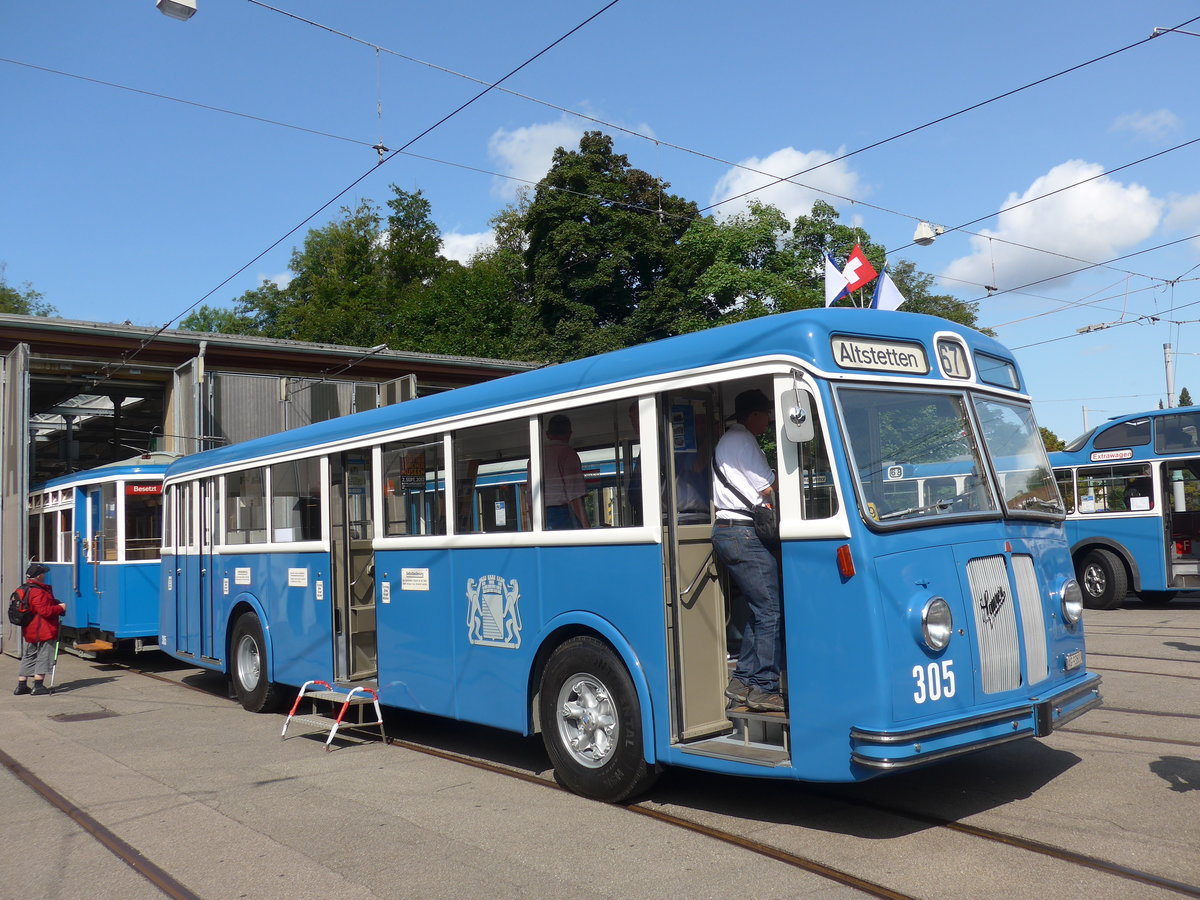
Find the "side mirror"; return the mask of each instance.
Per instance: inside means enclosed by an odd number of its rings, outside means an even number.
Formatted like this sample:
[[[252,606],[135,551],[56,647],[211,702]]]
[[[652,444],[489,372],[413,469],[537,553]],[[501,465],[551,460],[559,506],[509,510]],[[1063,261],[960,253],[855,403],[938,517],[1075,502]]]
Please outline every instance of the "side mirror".
[[[808,391],[800,389],[786,391],[782,396],[781,401],[783,416],[783,428],[785,436],[793,443],[799,444],[812,440],[815,430],[812,415],[813,398]]]

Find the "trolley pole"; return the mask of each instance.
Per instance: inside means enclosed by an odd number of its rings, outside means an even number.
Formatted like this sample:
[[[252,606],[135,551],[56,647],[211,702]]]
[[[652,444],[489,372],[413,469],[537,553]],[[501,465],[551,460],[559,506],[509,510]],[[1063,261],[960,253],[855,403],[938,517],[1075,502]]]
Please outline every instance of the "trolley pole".
[[[1174,378],[1172,352],[1171,343],[1163,344],[1167,393],[1166,408],[1172,408],[1176,405],[1174,395]]]

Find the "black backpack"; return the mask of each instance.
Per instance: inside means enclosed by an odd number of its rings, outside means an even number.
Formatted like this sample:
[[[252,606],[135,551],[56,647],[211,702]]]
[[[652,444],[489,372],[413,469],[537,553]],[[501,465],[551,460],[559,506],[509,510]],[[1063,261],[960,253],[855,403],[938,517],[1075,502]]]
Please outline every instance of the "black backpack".
[[[12,624],[23,627],[33,620],[34,613],[29,604],[27,597],[27,589],[19,588],[11,593],[8,611],[8,619]]]

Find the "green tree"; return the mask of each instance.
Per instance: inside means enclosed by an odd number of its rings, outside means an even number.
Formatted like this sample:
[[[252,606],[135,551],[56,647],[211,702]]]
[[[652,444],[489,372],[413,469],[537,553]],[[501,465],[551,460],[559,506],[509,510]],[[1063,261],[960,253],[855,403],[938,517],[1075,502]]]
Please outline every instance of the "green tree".
[[[1039,426],[1041,437],[1046,450],[1049,452],[1061,450],[1065,449],[1065,442],[1049,429],[1043,426]]]
[[[431,208],[420,192],[408,193],[392,185],[393,196],[387,203],[390,212],[385,220],[382,211],[365,198],[355,208],[342,207],[340,219],[308,232],[302,248],[293,251],[289,267],[294,277],[284,286],[265,281],[236,300],[233,315],[207,318],[218,325],[268,337],[363,346],[387,343],[397,350],[412,342],[405,328],[399,328],[411,306],[419,308],[432,280],[459,265],[440,257],[441,236],[431,217]]]
[[[211,333],[242,334],[253,333],[248,320],[237,314],[234,310],[211,306],[204,304],[181,319],[178,324],[179,329],[198,332]]]
[[[1178,401],[1178,405],[1182,407],[1191,406],[1193,405],[1193,401],[1191,397],[1190,393],[1186,387],[1185,387],[1180,390]]]
[[[547,176],[540,182],[524,219],[527,243],[524,256],[533,300],[546,335],[545,356],[555,360],[574,358],[646,341],[657,317],[652,308],[655,291],[668,270],[678,241],[698,212],[694,203],[667,192],[669,184],[630,166],[627,156],[613,152],[611,138],[599,132],[586,132],[575,150],[556,149]],[[639,319],[630,321],[641,310]]]
[[[27,282],[20,288],[16,288],[9,285],[4,278],[4,265],[0,263],[0,313],[48,317],[57,316],[57,309],[45,301],[42,293],[34,289],[31,284]]]

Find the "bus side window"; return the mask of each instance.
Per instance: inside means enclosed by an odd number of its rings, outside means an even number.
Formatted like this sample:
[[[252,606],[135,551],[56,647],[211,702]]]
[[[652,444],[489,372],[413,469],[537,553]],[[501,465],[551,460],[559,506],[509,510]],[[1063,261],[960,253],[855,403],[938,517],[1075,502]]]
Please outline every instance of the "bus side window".
[[[320,512],[321,506],[321,492],[319,460],[315,457],[276,464],[271,467],[271,500],[273,540],[279,542],[319,540],[321,536]]]
[[[840,505],[832,472],[833,466],[826,449],[819,404],[813,404],[810,416],[814,429],[813,438],[800,445],[799,450],[802,479],[802,518],[811,520],[829,518],[839,513]]]
[[[1074,483],[1073,477],[1071,469],[1059,469],[1054,471],[1059,490],[1063,501],[1066,514],[1071,514],[1075,512],[1076,505]]]
[[[1081,514],[1151,510],[1155,504],[1149,485],[1149,466],[1142,464],[1135,465],[1101,466],[1078,469],[1078,507]]]
[[[436,436],[430,439],[398,442],[383,445],[382,464],[384,489],[385,536],[396,536],[445,534],[446,528],[444,443]]]
[[[520,419],[463,429],[455,433],[453,442],[455,531],[459,533],[486,533],[528,531],[533,527],[524,500],[528,483],[530,456],[528,419]]]
[[[254,468],[226,475],[224,500],[225,526],[224,544],[234,544],[261,543],[266,541],[265,490],[264,469]],[[190,524],[190,518],[183,521]]]
[[[542,436],[543,476],[542,493],[543,503],[566,507],[567,511],[546,509],[544,522],[547,529],[557,524],[561,527],[630,527],[641,523],[642,503],[642,477],[636,401],[624,400],[574,407],[541,418],[539,431]],[[582,508],[586,523],[576,522],[570,501],[577,495],[580,485],[563,483],[563,472],[575,469],[570,453],[577,455],[583,478]],[[569,424],[569,434],[551,435],[552,430],[560,429]],[[707,496],[702,499],[707,511]]]

